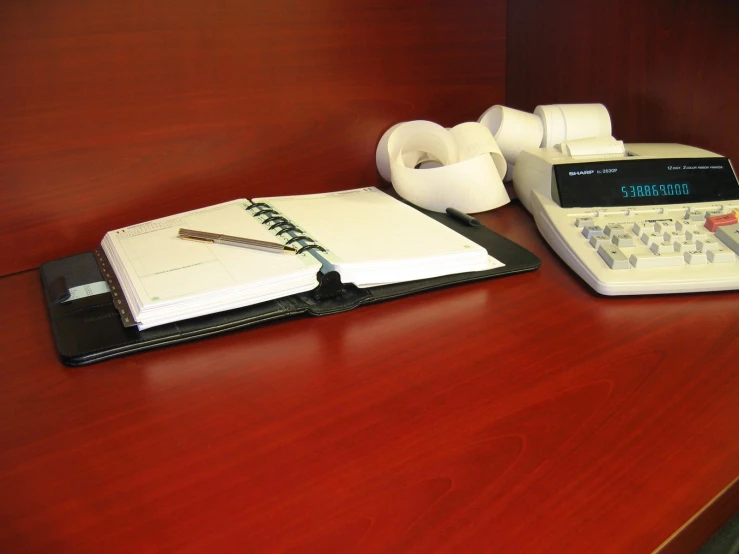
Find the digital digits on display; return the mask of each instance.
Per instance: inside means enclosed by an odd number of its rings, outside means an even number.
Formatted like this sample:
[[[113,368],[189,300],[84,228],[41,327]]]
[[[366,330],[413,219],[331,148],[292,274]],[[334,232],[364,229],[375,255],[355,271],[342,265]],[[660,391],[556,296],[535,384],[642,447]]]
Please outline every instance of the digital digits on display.
[[[670,183],[668,184],[661,184],[629,185],[621,186],[622,198],[649,197],[684,196],[690,196],[690,188],[688,183]]]

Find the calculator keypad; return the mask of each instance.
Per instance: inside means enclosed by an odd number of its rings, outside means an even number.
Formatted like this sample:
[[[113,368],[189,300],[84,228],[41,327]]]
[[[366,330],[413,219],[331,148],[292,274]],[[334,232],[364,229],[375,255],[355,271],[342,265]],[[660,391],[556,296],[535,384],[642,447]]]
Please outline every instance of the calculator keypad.
[[[735,254],[739,254],[739,224],[732,224],[734,225],[718,227],[715,237],[720,240],[723,244],[729,247]]]
[[[713,264],[725,264],[736,263],[739,252],[739,208],[732,206],[721,209],[686,208],[656,211],[634,211],[627,216],[595,211],[587,217],[573,217],[573,223],[582,236],[612,270],[618,270],[685,266],[709,266]]]

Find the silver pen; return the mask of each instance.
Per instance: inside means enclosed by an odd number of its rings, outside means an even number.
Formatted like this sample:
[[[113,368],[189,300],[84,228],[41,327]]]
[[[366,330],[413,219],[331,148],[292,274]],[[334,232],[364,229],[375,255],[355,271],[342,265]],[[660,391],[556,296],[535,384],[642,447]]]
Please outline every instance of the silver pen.
[[[187,240],[220,244],[240,247],[276,253],[296,254],[296,249],[282,244],[246,238],[180,228],[177,237]]]

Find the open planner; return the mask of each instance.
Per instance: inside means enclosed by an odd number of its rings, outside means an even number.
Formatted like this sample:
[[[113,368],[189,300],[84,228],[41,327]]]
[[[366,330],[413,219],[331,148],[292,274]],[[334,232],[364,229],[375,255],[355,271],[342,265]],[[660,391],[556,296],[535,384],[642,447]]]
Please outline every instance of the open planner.
[[[335,193],[255,199],[251,201],[241,199],[109,232],[102,241],[102,248],[118,280],[130,311],[129,322],[140,329],[240,307],[310,290],[318,286],[318,276],[337,271],[342,282],[364,287],[422,279],[448,274],[490,269],[502,263],[491,258],[483,247],[375,188],[365,188]],[[297,249],[297,255],[275,253],[210,243],[196,243],[179,239],[177,235],[181,227],[266,241],[280,241]]]
[[[540,261],[526,250],[483,227],[469,227],[444,215],[421,211],[373,187],[321,194],[235,200],[107,232],[96,251],[50,262],[40,267],[57,347],[64,363],[79,365],[145,349],[202,337],[281,317],[303,313],[321,315],[348,310],[363,304],[457,283],[535,269]],[[224,244],[183,240],[177,234],[183,228],[280,244],[289,247],[290,253],[264,251]]]

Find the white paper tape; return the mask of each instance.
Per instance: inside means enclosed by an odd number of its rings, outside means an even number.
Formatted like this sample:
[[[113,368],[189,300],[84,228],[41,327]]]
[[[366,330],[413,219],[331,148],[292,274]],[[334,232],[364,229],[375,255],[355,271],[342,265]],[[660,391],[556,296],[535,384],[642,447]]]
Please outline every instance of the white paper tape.
[[[458,160],[463,161],[482,155],[489,154],[492,158],[498,173],[501,179],[505,176],[507,169],[506,161],[495,139],[490,131],[485,126],[475,122],[465,122],[454,127],[449,131],[456,140],[458,148]]]
[[[506,174],[504,180],[503,178],[504,183],[507,183],[512,182],[514,166],[515,164],[508,162],[507,165],[507,169]]]
[[[540,117],[543,123],[543,140],[541,146],[546,147],[553,147],[562,143],[583,138],[604,137],[610,136],[612,131],[610,117],[605,106],[601,104],[557,104],[538,106],[533,113]]]
[[[482,114],[478,121],[490,130],[507,162],[514,165],[521,151],[538,148],[541,146],[544,131],[542,119],[537,115],[499,105],[494,105]]]
[[[388,152],[388,140],[393,131],[403,124],[403,122],[399,122],[391,127],[384,133],[379,142],[376,149],[376,164],[379,172],[383,179],[388,182],[391,182],[390,163]]]
[[[377,147],[376,158],[378,170],[385,179],[391,181],[399,195],[414,204],[433,211],[442,212],[451,207],[467,213],[475,213],[496,208],[511,201],[501,180],[507,169],[505,160],[492,134],[485,126],[474,122],[464,123],[449,130],[430,121],[412,121],[394,125],[384,134]]]
[[[555,104],[538,106],[533,114],[499,105],[492,106],[482,114],[477,122],[464,123],[448,129],[429,121],[411,121],[395,124],[383,134],[376,148],[376,162],[379,173],[387,181],[391,181],[397,192],[405,199],[423,208],[443,213],[449,206],[470,214],[496,208],[510,201],[502,180],[511,179],[513,167],[522,151],[555,146],[570,157],[621,157],[625,155],[624,144],[612,137],[610,116],[604,104]]]

